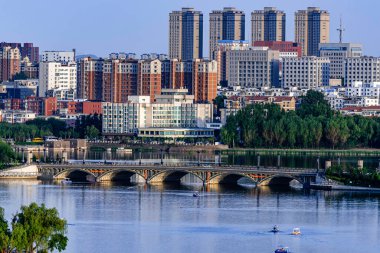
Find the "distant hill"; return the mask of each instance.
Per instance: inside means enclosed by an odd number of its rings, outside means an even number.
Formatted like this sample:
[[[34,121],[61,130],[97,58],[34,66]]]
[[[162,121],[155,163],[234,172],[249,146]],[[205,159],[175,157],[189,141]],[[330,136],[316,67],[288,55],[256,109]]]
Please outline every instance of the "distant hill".
[[[76,58],[76,62],[77,61],[83,58],[90,57],[96,59],[100,58],[95,55],[91,54],[84,54],[82,55],[78,55],[74,58]]]

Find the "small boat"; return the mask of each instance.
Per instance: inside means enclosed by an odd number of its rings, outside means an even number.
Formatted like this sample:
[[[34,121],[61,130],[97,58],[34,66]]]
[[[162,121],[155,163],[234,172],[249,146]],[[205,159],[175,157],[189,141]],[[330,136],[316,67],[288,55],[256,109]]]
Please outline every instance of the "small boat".
[[[294,235],[301,235],[301,233],[300,228],[294,228],[291,234]]]
[[[276,248],[275,253],[291,253],[287,247],[281,247],[277,249]]]
[[[61,184],[70,184],[73,182],[69,179],[71,178],[66,178],[62,180],[61,179]]]
[[[275,233],[277,233],[281,231],[279,230],[277,225],[275,225],[270,232]]]
[[[200,197],[199,192],[194,192],[193,195],[193,197],[199,197],[199,195]]]

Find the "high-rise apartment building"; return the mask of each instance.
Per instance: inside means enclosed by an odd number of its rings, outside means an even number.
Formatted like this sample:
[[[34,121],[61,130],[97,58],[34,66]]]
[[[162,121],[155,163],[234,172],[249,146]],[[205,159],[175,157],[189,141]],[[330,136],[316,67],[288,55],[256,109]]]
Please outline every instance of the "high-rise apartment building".
[[[77,62],[77,97],[81,99],[94,100],[98,101],[102,100],[102,95],[103,73],[103,67],[104,59],[93,59],[89,57],[85,57]]]
[[[157,59],[155,60],[140,60],[138,63],[138,78],[137,95],[144,96],[150,96],[152,103],[154,100],[155,96],[161,94],[161,61]]]
[[[18,47],[13,48],[8,46],[4,47],[0,47],[0,81],[6,81],[11,80],[14,76],[15,75],[20,72],[21,68],[21,56],[20,51]]]
[[[102,90],[102,100],[106,102],[123,103],[128,101],[128,96],[137,95],[138,78],[138,60],[130,59],[106,59],[103,64],[103,77]]]
[[[265,7],[264,10],[257,10],[251,13],[251,20],[252,30],[251,35],[253,44],[256,41],[285,41],[286,31],[286,14],[282,11],[278,10],[273,7]]]
[[[169,56],[172,60],[174,58],[182,60],[190,60],[204,57],[203,56],[203,15],[201,11],[196,11],[192,8],[182,8],[182,11],[174,11],[169,14]]]
[[[209,43],[209,55],[210,59],[214,59],[214,53],[217,49],[218,41],[223,40],[245,40],[245,13],[232,7],[227,7],[222,10],[217,10],[210,12]]]
[[[295,13],[295,41],[301,45],[303,51],[303,55],[314,56],[318,56],[319,43],[329,43],[330,21],[330,16],[329,12],[325,10],[321,10],[315,7],[310,7],[306,10],[300,10]]]
[[[71,100],[76,98],[76,94],[77,88],[76,89],[77,81],[77,67],[75,62],[64,63],[58,62],[40,62],[39,83],[39,97],[55,97],[59,100]]]
[[[329,58],[330,62],[330,79],[340,79],[344,78],[345,59],[351,57],[361,57],[363,53],[361,44],[345,43],[321,43],[319,46],[319,54],[321,57],[325,57]]]
[[[29,61],[34,64],[39,62],[39,47],[37,47],[33,46],[33,43],[24,43],[23,45],[20,43],[15,43],[1,42],[0,45],[1,49],[3,47],[7,47],[16,48],[16,47],[20,50],[21,56],[21,60],[22,60],[26,57],[28,57]]]

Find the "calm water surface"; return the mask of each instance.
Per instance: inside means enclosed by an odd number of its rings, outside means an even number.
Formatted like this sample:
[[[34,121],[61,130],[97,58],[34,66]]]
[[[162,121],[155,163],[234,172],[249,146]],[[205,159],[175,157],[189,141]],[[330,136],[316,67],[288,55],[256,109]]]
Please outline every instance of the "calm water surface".
[[[69,244],[66,252],[246,252],[271,253],[279,245],[289,246],[294,253],[341,252],[367,253],[378,252],[380,243],[380,215],[379,211],[380,195],[352,193],[321,192],[285,189],[229,187],[215,187],[204,189],[199,198],[192,197],[192,191],[201,189],[200,186],[144,185],[137,186],[107,185],[75,185],[65,186],[50,184],[42,184],[36,181],[0,181],[0,205],[5,208],[8,219],[22,205],[32,202],[45,203],[49,207],[56,207],[69,224],[68,228]],[[300,237],[290,236],[291,228],[300,226],[303,233]],[[284,231],[276,236],[268,232],[275,223]]]

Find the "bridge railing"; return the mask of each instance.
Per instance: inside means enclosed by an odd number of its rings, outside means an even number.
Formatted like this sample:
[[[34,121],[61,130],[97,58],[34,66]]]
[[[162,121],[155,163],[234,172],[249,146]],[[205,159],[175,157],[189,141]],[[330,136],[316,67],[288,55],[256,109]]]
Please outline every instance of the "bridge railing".
[[[36,172],[1,172],[0,174],[0,178],[3,177],[37,177],[41,175],[40,173]]]
[[[163,164],[163,165],[155,163],[133,164],[128,163],[128,164],[117,163],[113,164],[95,163],[67,163],[65,164],[54,164],[54,165],[43,164],[37,165],[41,168],[50,168],[53,166],[56,168],[84,168],[88,169],[95,168],[93,169],[112,168],[127,168],[134,169],[138,168],[157,169],[155,170],[166,169],[164,170],[179,168],[195,170],[208,170],[231,171],[238,171],[242,172],[247,171],[247,172],[251,171],[260,172],[260,171],[268,173],[289,173],[310,174],[314,174],[318,171],[316,169],[302,168],[277,167],[251,166],[232,165],[214,166],[209,165],[201,166],[190,164],[176,163],[178,164]]]

